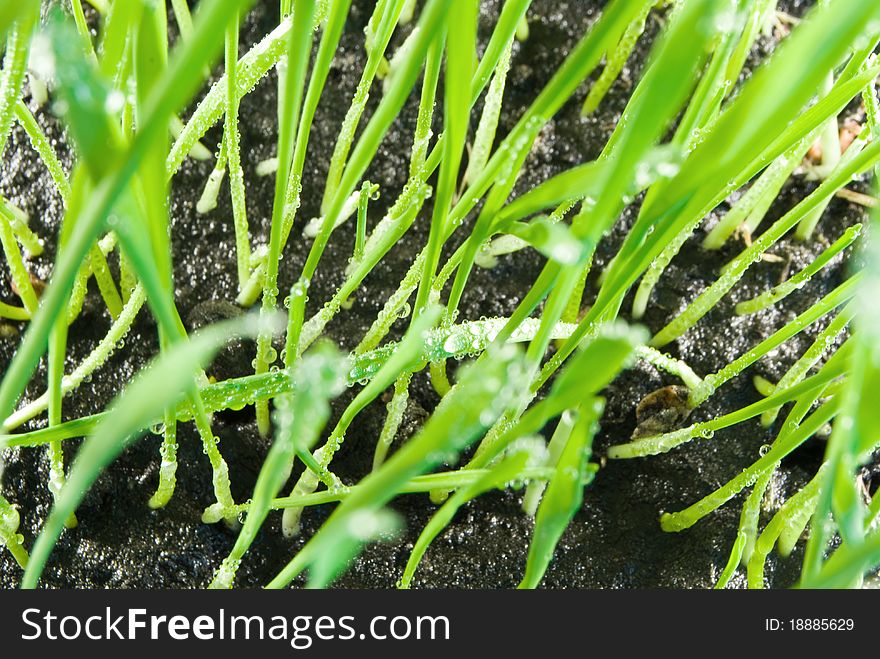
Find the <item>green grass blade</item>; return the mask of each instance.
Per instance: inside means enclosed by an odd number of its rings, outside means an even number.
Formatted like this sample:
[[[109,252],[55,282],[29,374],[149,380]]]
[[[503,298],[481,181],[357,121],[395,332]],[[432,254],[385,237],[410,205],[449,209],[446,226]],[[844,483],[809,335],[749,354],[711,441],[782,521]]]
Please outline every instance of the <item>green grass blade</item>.
[[[456,0],[454,4],[457,18],[456,28],[447,30],[447,49],[444,94],[444,136],[443,151],[426,252],[415,303],[415,315],[419,314],[428,303],[428,297],[439,260],[443,239],[447,231],[448,215],[456,188],[468,129],[470,102],[470,86],[474,73],[474,64],[476,60],[476,47],[478,6],[470,0]]]

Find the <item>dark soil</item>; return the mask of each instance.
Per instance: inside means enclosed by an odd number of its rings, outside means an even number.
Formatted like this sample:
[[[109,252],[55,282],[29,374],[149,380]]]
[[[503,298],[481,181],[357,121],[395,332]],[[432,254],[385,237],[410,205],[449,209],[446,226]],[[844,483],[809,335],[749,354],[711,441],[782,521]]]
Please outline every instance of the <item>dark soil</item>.
[[[686,532],[671,534],[660,531],[658,514],[683,508],[714,490],[755,460],[772,435],[753,420],[655,458],[605,463],[585,495],[584,505],[562,540],[543,584],[548,587],[711,587],[725,563],[736,532],[741,496]],[[159,436],[148,435],[125,452],[97,482],[79,509],[80,526],[63,534],[41,582],[46,587],[204,587],[236,538],[226,526],[201,524],[201,511],[213,501],[209,467],[193,427],[181,425],[178,491],[166,509],[152,512],[146,504],[157,482]],[[415,580],[416,587],[513,587],[520,581],[533,523],[520,509],[521,491],[486,495],[466,506],[428,551]],[[212,164],[187,160],[173,184],[172,207],[177,295],[181,315],[196,324],[228,314],[235,291],[234,238],[226,183],[217,209],[202,217],[194,208]],[[784,324],[842,281],[846,264],[840,259],[774,309],[741,318],[733,313],[734,304],[778,283],[784,264],[767,262],[752,266],[742,283],[687,335],[667,348],[703,375],[717,370]],[[502,120],[503,132],[509,129],[595,17],[601,2],[536,0],[530,13],[531,37],[515,49]],[[564,169],[596,157],[624,107],[648,51],[643,45],[594,118],[579,118],[585,85],[541,134],[518,186],[520,192]],[[300,219],[316,216],[333,144],[364,60],[362,34],[371,2],[356,1],[312,133]],[[22,131],[16,128],[0,169],[0,192],[31,213],[33,227],[50,242],[46,254],[30,263],[36,276],[49,278],[62,205]],[[274,75],[268,75],[242,103],[243,154],[252,236],[268,240],[273,180],[252,175],[257,162],[274,155],[276,90]],[[359,289],[352,306],[329,325],[327,335],[344,348],[354,347],[425,241],[430,209],[426,208],[414,227]],[[734,241],[719,255],[701,250],[702,227],[675,259],[657,287],[644,322],[656,332],[716,277],[719,265],[742,249]],[[417,535],[435,509],[425,496],[404,496],[392,504],[406,521],[406,532],[394,542],[369,545],[337,584],[349,587],[394,587]],[[64,404],[66,419],[100,411],[157,349],[154,324],[145,310],[116,356]],[[528,251],[502,258],[494,270],[476,270],[462,306],[462,317],[508,315],[540,270],[542,258]],[[26,545],[31,546],[50,507],[45,453],[39,449],[8,451],[2,493],[20,507]],[[595,447],[598,460],[608,446],[628,440],[636,426],[635,407],[647,393],[676,381],[644,364],[624,373],[607,391],[607,409]],[[214,424],[231,471],[235,498],[248,499],[268,444],[258,436],[251,411],[218,414]],[[303,536],[293,542],[282,538],[279,515],[272,515],[239,570],[239,586],[260,586],[274,576],[333,509],[326,506],[305,511]],[[691,415],[701,421],[758,400],[751,376],[780,377],[821,328],[813,327],[730,383]],[[370,210],[375,222],[404,183],[418,100],[411,100],[384,143],[366,178],[382,182],[382,197]],[[362,413],[333,466],[345,482],[355,482],[367,472],[385,410],[379,402]],[[799,269],[863,215],[856,207],[835,200],[823,219],[818,236],[806,245],[788,237],[772,250]],[[349,225],[336,232],[310,290],[310,312],[317,310],[341,282],[353,238]],[[81,362],[110,325],[96,290],[91,290],[82,316],[71,328],[68,369]],[[824,446],[815,439],[784,464],[771,488],[775,501],[795,491],[814,472]],[[415,379],[410,406],[398,443],[411,435],[438,401],[423,374]],[[244,50],[277,24],[277,3],[265,1],[253,12],[241,36]],[[281,290],[289,287],[302,266],[309,244],[296,227],[282,265]],[[769,578],[773,586],[788,586],[797,579],[798,552],[788,560],[771,559]],[[771,211],[772,220],[788,210],[812,188],[798,179],[787,187]],[[37,116],[67,164],[71,161],[67,139],[46,107]],[[253,355],[241,349],[214,367],[220,377],[247,373]],[[629,211],[596,255],[599,267],[609,261],[633,219]],[[22,573],[6,552],[0,552],[0,586],[16,587]],[[4,336],[24,329],[11,324],[0,339],[0,364],[7,364],[19,340]],[[500,2],[485,2],[480,33],[487,37]],[[782,2],[789,14],[802,15],[809,1]],[[25,395],[39,396],[45,375],[42,369]],[[221,136],[218,125],[204,141],[213,147]],[[2,299],[12,299],[8,281],[1,281]],[[649,21],[649,35],[658,32],[660,17]],[[766,54],[774,44],[764,39],[757,55]],[[336,414],[354,394],[349,391],[336,405]],[[595,280],[590,280],[587,297],[595,293]],[[71,457],[79,441],[68,443]]]

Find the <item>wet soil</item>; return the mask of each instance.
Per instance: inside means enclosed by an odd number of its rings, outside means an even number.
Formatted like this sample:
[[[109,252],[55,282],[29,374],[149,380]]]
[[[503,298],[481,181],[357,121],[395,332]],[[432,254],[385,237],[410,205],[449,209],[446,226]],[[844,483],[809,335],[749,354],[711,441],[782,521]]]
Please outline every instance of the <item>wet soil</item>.
[[[607,409],[594,449],[603,466],[585,495],[583,507],[564,536],[543,585],[547,587],[711,587],[725,563],[735,535],[742,495],[686,532],[662,533],[658,514],[688,506],[751,464],[774,434],[753,420],[656,458],[603,462],[606,447],[628,440],[636,425],[635,408],[645,395],[675,380],[641,363],[620,376],[606,391]],[[64,532],[41,582],[45,587],[204,587],[236,537],[225,525],[202,525],[199,515],[212,501],[210,469],[194,430],[186,423],[182,428],[177,492],[167,508],[154,512],[146,505],[157,481],[159,436],[149,434],[126,451],[98,481],[80,506],[78,528]],[[428,551],[413,585],[417,587],[514,587],[522,574],[533,522],[521,511],[521,491],[488,494],[466,506]],[[195,325],[228,312],[235,295],[234,241],[227,183],[222,188],[218,208],[204,216],[194,209],[212,164],[188,159],[174,180],[171,204],[177,302],[182,316]],[[779,282],[785,263],[763,262],[751,267],[744,279],[698,326],[667,348],[703,375],[713,372],[773,332],[843,280],[847,254],[775,308],[746,317],[735,316],[733,306]],[[605,3],[588,0],[534,0],[528,41],[515,47],[500,130],[508,131]],[[578,113],[587,89],[584,85],[540,135],[517,187],[519,193],[569,167],[596,157],[619,117],[644,64],[650,39],[646,39],[594,117],[582,119]],[[311,137],[300,218],[317,215],[332,147],[364,61],[362,35],[371,2],[355,1]],[[21,130],[16,128],[0,169],[0,192],[30,213],[33,227],[47,239],[47,252],[30,264],[37,277],[49,278],[62,204]],[[256,242],[268,240],[273,181],[253,174],[257,162],[274,155],[276,82],[269,74],[242,103],[242,144],[251,230]],[[352,305],[328,326],[327,335],[345,349],[354,348],[426,239],[430,208],[425,208],[415,225],[359,289]],[[660,281],[643,322],[656,332],[717,276],[719,266],[743,248],[733,240],[720,254],[704,252],[699,243],[717,219],[714,215],[691,238]],[[405,532],[394,541],[369,545],[337,584],[348,587],[394,587],[417,535],[435,509],[424,495],[397,498],[392,507],[405,519]],[[155,325],[144,310],[121,348],[93,379],[65,401],[65,419],[100,411],[157,349]],[[493,270],[476,270],[462,305],[462,318],[509,315],[542,266],[542,258],[528,250],[502,258]],[[2,493],[20,506],[25,543],[30,547],[50,507],[46,457],[42,450],[8,451]],[[231,470],[235,499],[248,499],[268,444],[257,433],[252,412],[217,414],[215,428]],[[240,569],[239,586],[265,585],[329,515],[331,505],[306,510],[302,537],[286,541],[279,531],[279,515],[271,515]],[[779,378],[823,326],[820,322],[728,384],[691,415],[697,422],[757,401],[752,375]],[[370,220],[377,221],[404,183],[418,101],[412,98],[384,143],[366,178],[382,182],[382,197],[371,207]],[[379,402],[362,413],[333,465],[345,482],[353,483],[367,473],[385,409]],[[798,270],[863,215],[858,208],[836,199],[826,213],[815,238],[804,244],[788,236],[772,250]],[[335,233],[310,290],[309,312],[315,312],[341,282],[353,239],[351,226]],[[109,321],[93,283],[82,315],[71,328],[68,370],[78,364],[105,333]],[[815,439],[785,463],[772,485],[765,517],[814,473],[824,446]],[[422,373],[414,379],[410,405],[395,446],[413,434],[439,400]],[[242,31],[242,49],[256,42],[277,24],[276,2],[260,2]],[[281,290],[289,287],[302,265],[310,243],[295,229],[281,268]],[[796,581],[799,555],[770,560],[769,584],[784,587]],[[598,250],[596,273],[608,262],[634,219],[629,210]],[[72,162],[68,141],[47,106],[37,114],[65,164]],[[787,211],[814,186],[796,178],[773,205],[770,221]],[[248,372],[252,356],[239,349],[213,368],[220,378]],[[0,341],[0,368],[4,368],[16,348],[21,325],[7,325]],[[0,552],[0,586],[15,587],[22,573],[6,552]],[[500,4],[484,1],[480,35],[487,38]],[[44,364],[25,395],[30,399],[43,391]],[[810,2],[782,2],[789,14],[802,15]],[[773,48],[773,37],[762,39],[753,63]],[[213,148],[222,134],[216,125],[204,141]],[[652,15],[647,34],[656,35],[662,18]],[[0,297],[12,300],[8,280],[2,280]],[[336,415],[354,394],[351,390],[337,402]],[[592,276],[587,288],[587,303],[597,290]],[[80,440],[67,444],[72,457]]]

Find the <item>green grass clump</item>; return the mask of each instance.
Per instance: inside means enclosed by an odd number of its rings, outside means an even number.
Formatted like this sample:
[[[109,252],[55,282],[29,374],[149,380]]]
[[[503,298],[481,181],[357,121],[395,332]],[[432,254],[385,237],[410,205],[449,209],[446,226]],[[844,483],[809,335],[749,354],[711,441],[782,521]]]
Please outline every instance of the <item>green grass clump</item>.
[[[331,516],[266,586],[283,588],[305,572],[308,586],[330,586],[366,543],[398,531],[399,521],[386,505],[398,495],[422,492],[441,505],[419,536],[398,585],[409,588],[431,543],[468,502],[493,489],[522,488],[524,514],[535,517],[521,588],[538,587],[596,472],[591,444],[603,421],[605,388],[638,359],[681,379],[688,409],[697,409],[733,379],[817,323],[824,324],[812,344],[777,383],[755,380],[762,399],[718,417],[617,444],[606,452],[610,460],[654,456],[756,417],[769,427],[784,412],[774,440],[751,466],[692,506],[660,516],[663,531],[682,532],[746,491],[738,533],[717,585],[724,588],[743,565],[749,586],[763,587],[766,560],[775,546],[787,556],[807,530],[801,586],[856,587],[880,565],[879,497],[861,492],[859,474],[880,446],[880,418],[867,393],[880,387],[878,220],[853,226],[801,271],[735,308],[741,316],[772,308],[855,248],[860,252],[838,286],[716,372],[698,375],[688,364],[658,350],[691,332],[785,236],[811,241],[835,195],[876,206],[876,198],[847,188],[880,168],[879,112],[875,89],[880,5],[860,0],[821,1],[751,74],[743,75],[755,42],[776,16],[773,0],[611,0],[507,133],[500,129],[508,75],[528,34],[530,0],[505,0],[485,43],[480,36],[478,0],[378,0],[365,30],[366,65],[333,145],[310,140],[351,7],[351,0],[281,0],[278,26],[242,55],[238,35],[253,2],[202,3],[191,17],[187,3],[92,2],[99,28],[94,38],[79,0],[40,19],[38,2],[5,3],[0,15],[5,51],[0,79],[0,155],[16,122],[23,128],[65,204],[51,281],[39,297],[27,265],[44,247],[22,210],[0,197],[0,241],[17,300],[0,302],[0,317],[27,327],[0,385],[1,448],[47,447],[54,508],[28,551],[15,505],[0,496],[0,541],[25,570],[22,586],[36,587],[53,546],[100,472],[152,426],[163,435],[153,509],[171,501],[178,476],[178,424],[194,423],[211,466],[214,498],[201,519],[240,527],[232,552],[217,568],[211,587],[229,588],[268,516],[281,509],[283,532],[295,536],[308,506],[339,502]],[[228,169],[238,304],[259,306],[250,315],[187,336],[175,300],[169,200],[171,183],[187,157],[216,160],[196,210],[214,209]],[[653,24],[662,24],[643,72],[600,154],[520,193],[513,191],[542,132],[568,102],[594,114]],[[652,291],[684,244],[730,198],[730,210],[707,232],[703,249],[736,249],[738,235],[748,242],[703,291],[654,334],[624,322],[631,290],[634,319],[652,309]],[[258,170],[275,178],[268,242],[260,245],[251,232],[239,117],[241,100],[274,68],[278,85],[276,151]],[[119,348],[145,304],[157,324],[159,353],[103,413],[65,421],[64,398],[83,387]],[[327,344],[325,329],[417,221],[429,228],[405,275],[350,355]],[[462,320],[458,312],[476,271],[525,248],[542,254],[544,267],[509,317]],[[212,413],[252,406],[260,434],[273,438],[250,500],[238,503],[231,494],[236,465],[227,465],[212,427]],[[335,456],[361,413],[391,389],[386,422],[375,442],[372,472],[348,485],[333,472]],[[784,502],[763,527],[764,498],[783,460],[831,424],[823,463],[808,483]],[[406,185],[398,191],[364,177],[408,101],[418,104]],[[111,323],[108,333],[72,371],[66,369],[71,324],[80,313],[92,276]],[[334,233],[350,231],[351,256],[337,291],[308,317],[309,291]],[[75,164],[66,172],[23,94],[29,74],[31,95],[45,83],[75,152]],[[415,373],[428,370],[441,402],[409,442],[392,451]],[[241,334],[255,338],[254,374],[213,383],[203,371],[217,348]],[[771,206],[817,139],[823,148],[822,162],[806,169],[819,186],[773,223],[767,220]],[[303,177],[317,148],[330,156],[318,219],[300,216]],[[587,285],[598,249],[629,208],[636,219],[593,289]],[[861,134],[841,154],[838,117],[856,99],[866,107]],[[44,356],[48,367],[46,391],[26,401],[22,396]],[[309,245],[305,264],[295,273],[284,253],[294,239]],[[359,388],[332,429],[324,428],[344,387]],[[180,122],[218,60],[223,72]],[[70,469],[64,464],[64,442],[86,436]],[[215,157],[200,142],[222,120]],[[383,218],[371,217],[379,194],[393,200]],[[400,341],[388,337],[400,318],[409,324]],[[18,431],[45,412],[45,428]],[[180,39],[169,44],[168,16],[176,22]],[[287,497],[283,493],[298,462],[302,470]],[[281,273],[296,282],[289,291],[278,290]],[[448,360],[470,361],[450,377]],[[27,72],[29,58],[46,70]]]

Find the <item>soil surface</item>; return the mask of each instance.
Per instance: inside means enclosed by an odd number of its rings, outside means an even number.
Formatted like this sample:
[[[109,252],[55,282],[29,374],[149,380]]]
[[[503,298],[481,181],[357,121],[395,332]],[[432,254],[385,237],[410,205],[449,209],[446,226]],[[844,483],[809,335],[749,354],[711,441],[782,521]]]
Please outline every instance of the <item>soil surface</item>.
[[[585,494],[584,505],[562,540],[542,585],[546,587],[711,587],[726,562],[736,532],[742,495],[684,533],[662,533],[657,520],[661,511],[676,511],[707,495],[754,461],[774,433],[753,420],[655,458],[603,462],[606,447],[628,440],[636,426],[635,408],[645,395],[676,380],[641,363],[618,378],[606,392],[607,408],[595,449],[603,466]],[[62,534],[41,583],[46,587],[205,587],[236,535],[222,524],[202,525],[200,512],[213,501],[209,465],[191,424],[182,424],[177,492],[167,508],[153,512],[146,504],[157,483],[160,437],[149,434],[126,451],[96,483],[78,510],[79,526]],[[803,244],[790,235],[771,250],[782,262],[761,262],[750,268],[743,281],[691,331],[667,348],[703,375],[714,372],[783,325],[844,279],[845,256],[775,308],[740,318],[733,306],[777,284],[786,266],[797,271],[863,215],[859,208],[836,199],[827,211],[813,240]],[[464,507],[427,553],[414,581],[415,587],[514,587],[521,578],[533,523],[521,510],[521,490],[486,495]],[[235,294],[234,240],[227,183],[222,188],[218,208],[204,216],[194,207],[213,164],[188,159],[173,182],[172,207],[177,305],[191,326],[224,316]],[[317,215],[333,144],[365,59],[361,41],[371,2],[356,0],[310,138],[300,218],[282,262],[280,287],[285,291],[300,271],[311,241],[301,236],[302,220]],[[515,47],[500,130],[506,134],[605,4],[591,0],[535,0],[530,11],[530,37]],[[594,116],[582,119],[579,111],[587,89],[585,84],[540,135],[518,185],[518,194],[566,168],[596,158],[624,107],[649,51],[647,38]],[[29,264],[37,278],[48,279],[63,205],[22,130],[15,128],[0,168],[0,192],[30,213],[33,228],[48,241],[46,253]],[[273,179],[253,173],[258,162],[274,155],[276,123],[276,79],[272,73],[242,102],[241,125],[249,218],[255,243],[268,241]],[[743,248],[735,239],[719,254],[704,251],[699,244],[718,217],[712,216],[697,230],[659,282],[643,323],[656,332],[717,276],[719,266]],[[354,348],[426,239],[430,208],[426,206],[413,228],[358,290],[352,307],[328,325],[328,336],[345,349]],[[394,541],[369,545],[337,584],[346,587],[394,587],[416,538],[435,508],[424,495],[408,495],[395,500],[392,507],[405,519],[405,532]],[[65,401],[65,419],[100,411],[157,349],[155,324],[143,310],[125,344],[91,380]],[[495,269],[475,271],[461,308],[461,318],[508,315],[539,272],[543,259],[530,250],[501,258]],[[31,546],[50,508],[45,451],[31,449],[7,451],[2,493],[20,507],[26,545]],[[218,413],[214,426],[230,468],[236,500],[248,499],[268,445],[257,433],[252,411]],[[302,537],[287,541],[280,532],[280,515],[271,515],[239,570],[238,585],[259,587],[273,577],[332,511],[331,505],[306,510]],[[699,422],[758,400],[751,376],[780,377],[824,325],[819,323],[726,385],[690,417]],[[382,195],[369,212],[375,223],[404,184],[417,108],[413,97],[385,141],[366,178],[382,183]],[[351,484],[367,473],[386,410],[380,402],[363,411],[334,463],[335,472]],[[351,248],[353,227],[347,225],[335,233],[310,290],[309,312],[315,312],[340,284]],[[816,438],[783,464],[771,487],[764,518],[813,474],[825,447]],[[71,328],[68,371],[78,364],[106,332],[110,322],[93,282],[83,313]],[[395,446],[413,434],[439,400],[422,373],[414,379],[409,409]],[[277,3],[265,0],[252,13],[242,31],[242,53],[277,24]],[[796,581],[800,555],[770,559],[769,584],[782,588]],[[66,165],[72,163],[68,140],[47,105],[36,114]],[[249,350],[228,351],[213,368],[218,377],[248,374],[252,357]],[[773,205],[768,221],[781,216],[815,186],[796,178]],[[595,273],[613,256],[634,216],[629,210],[599,249]],[[5,368],[25,326],[6,324],[0,338],[0,368]],[[22,573],[6,552],[0,552],[0,586],[16,587]],[[488,39],[500,2],[482,2],[481,36]],[[44,388],[45,362],[25,395],[30,400]],[[802,16],[810,2],[794,0],[780,4],[791,15]],[[763,36],[752,63],[769,53],[776,41]],[[203,141],[213,149],[222,133],[216,125]],[[7,274],[3,276],[0,298],[13,300]],[[656,35],[663,17],[651,15],[647,34]],[[355,393],[350,390],[336,403],[336,415]],[[595,274],[588,282],[587,303],[596,292]],[[375,89],[369,107],[374,108],[381,94]],[[80,440],[67,443],[72,458]]]

